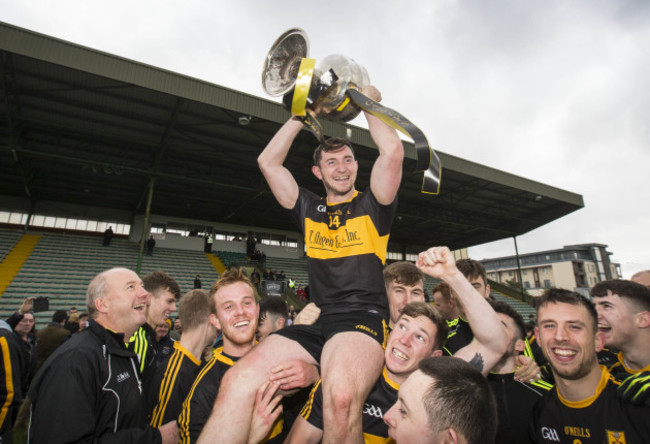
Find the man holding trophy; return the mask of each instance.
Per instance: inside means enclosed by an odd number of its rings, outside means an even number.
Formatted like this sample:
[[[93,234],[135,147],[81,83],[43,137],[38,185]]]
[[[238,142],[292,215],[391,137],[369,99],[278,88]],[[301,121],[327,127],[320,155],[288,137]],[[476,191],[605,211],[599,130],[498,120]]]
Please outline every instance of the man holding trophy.
[[[296,98],[299,94],[298,85],[293,93],[293,115],[273,137],[258,158],[258,164],[275,197],[282,207],[290,211],[294,220],[303,233],[307,251],[312,298],[321,309],[321,316],[313,326],[290,326],[270,336],[256,347],[225,375],[215,407],[199,441],[232,443],[247,442],[257,388],[270,379],[276,383],[271,389],[292,384],[292,369],[278,371],[277,366],[286,361],[297,360],[320,366],[323,387],[324,419],[324,442],[362,443],[361,414],[364,401],[383,368],[383,346],[387,337],[388,304],[382,273],[386,258],[389,233],[397,204],[396,196],[401,182],[404,151],[402,143],[395,130],[375,115],[364,112],[371,136],[380,152],[372,168],[369,188],[361,193],[354,188],[358,166],[352,146],[344,139],[323,139],[314,152],[312,172],[324,184],[326,197],[321,197],[298,185],[293,175],[283,164],[294,140],[308,120],[327,113],[327,105],[317,98],[306,106],[305,118],[295,114]],[[353,80],[345,83],[345,88],[361,88],[361,94],[375,103],[382,99],[376,87],[361,85]],[[268,54],[271,58],[283,35]]]

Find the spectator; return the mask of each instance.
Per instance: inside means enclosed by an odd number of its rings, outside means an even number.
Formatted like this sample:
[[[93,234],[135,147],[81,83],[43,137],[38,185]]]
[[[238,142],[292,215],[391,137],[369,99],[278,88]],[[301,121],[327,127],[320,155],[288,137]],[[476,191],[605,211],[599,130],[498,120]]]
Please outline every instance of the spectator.
[[[650,288],[650,270],[643,270],[634,274],[630,279],[632,281],[638,283],[647,287]]]
[[[182,323],[180,317],[177,316],[174,321],[173,324],[172,330],[170,333],[170,337],[176,341],[180,339],[182,332]]]
[[[79,331],[86,329],[88,326],[88,320],[89,316],[88,313],[84,312],[79,315]]]
[[[201,289],[202,285],[201,279],[200,278],[200,274],[196,274],[195,278],[193,282],[193,288],[196,289]]]
[[[103,246],[109,246],[114,235],[111,225],[109,228],[104,231],[103,238]]]
[[[71,333],[69,330],[63,327],[66,321],[67,313],[63,310],[56,310],[52,317],[52,322],[46,327],[38,331],[37,336],[38,354],[36,367],[36,371],[38,371],[48,357],[66,340],[70,337]],[[74,315],[78,317],[78,313]]]
[[[67,317],[67,319],[65,322],[64,328],[70,332],[70,334],[72,334],[80,330],[79,320],[80,318],[80,314],[78,313],[73,313]]]
[[[171,322],[168,318],[168,320],[162,324],[158,325],[155,330],[156,335],[155,340],[154,346],[156,358],[159,363],[163,362],[172,351],[174,346],[174,340],[169,336],[170,330]]]
[[[146,307],[149,295],[140,278],[129,269],[115,268],[101,273],[92,280],[87,291],[87,305],[91,318],[89,328],[73,336],[55,351],[41,369],[30,389],[29,396],[32,403],[31,418],[28,435],[28,443],[48,443],[79,442],[91,440],[98,442],[160,442],[164,444],[178,442],[178,430],[175,422],[171,422],[157,429],[147,426],[137,364],[137,356],[125,348],[125,337],[130,337],[140,325],[146,322]]]
[[[146,250],[145,254],[149,256],[151,256],[153,255],[153,251],[156,244],[156,242],[152,235],[151,234],[149,238],[146,242]]]
[[[296,291],[296,295],[303,301],[307,301],[306,293],[305,289],[301,286],[298,286],[297,290]]]
[[[212,234],[210,233],[205,236],[204,251],[206,253],[211,253],[214,240]]]

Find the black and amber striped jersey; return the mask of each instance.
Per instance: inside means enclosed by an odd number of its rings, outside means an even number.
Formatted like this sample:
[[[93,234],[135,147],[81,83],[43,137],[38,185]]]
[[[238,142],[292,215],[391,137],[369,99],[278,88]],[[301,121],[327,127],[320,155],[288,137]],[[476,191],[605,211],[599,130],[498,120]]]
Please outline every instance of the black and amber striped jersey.
[[[152,382],[147,404],[150,426],[159,427],[173,420],[177,420],[181,411],[183,402],[190,391],[201,366],[201,361],[196,359],[188,350],[181,346],[179,342],[175,342],[173,346],[173,353],[168,356],[155,371]]]
[[[553,386],[543,381],[532,383],[523,383],[514,379],[514,373],[500,374],[490,373],[487,379],[497,404],[498,429],[495,442],[501,444],[520,444],[528,441],[529,425],[534,406]]]
[[[364,437],[364,442],[368,444],[395,443],[392,439],[388,437],[388,427],[383,420],[383,416],[392,406],[397,401],[399,385],[390,379],[385,367],[381,376],[371,391],[364,404],[362,419],[362,426]],[[323,413],[321,380],[318,380],[314,386],[307,402],[301,412],[301,416],[316,428],[323,429]]]
[[[386,258],[388,239],[398,199],[386,206],[380,204],[369,189],[362,193],[356,191],[351,200],[331,205],[327,200],[301,187],[295,207],[291,211],[292,217],[303,234],[308,260],[310,283],[310,297],[324,312],[333,313],[375,309],[383,316],[387,316],[388,308],[385,286],[382,273]]]
[[[0,441],[2,438],[2,434],[13,426],[13,422],[19,406],[23,399],[21,376],[21,369],[22,357],[19,343],[16,335],[10,330],[8,324],[6,329],[0,326]]]
[[[139,369],[144,389],[145,397],[149,394],[154,373],[158,364],[156,355],[156,351],[153,345],[155,338],[155,332],[149,324],[145,323],[134,333],[127,344],[127,348],[136,354],[139,360]]]
[[[650,371],[650,365],[638,370],[631,369],[626,365],[623,354],[622,352],[618,352],[611,361],[608,361],[605,365],[608,369],[611,375],[619,382],[621,382],[631,375],[635,375],[642,372],[646,371]],[[599,363],[601,362],[599,354]]]
[[[460,317],[446,323],[450,327],[447,339],[443,350],[447,355],[452,356],[459,350],[472,342],[474,335],[468,322]]]
[[[200,371],[182,405],[182,409],[178,419],[179,432],[181,444],[195,443],[209,417],[217,397],[221,381],[226,371],[232,367],[238,358],[231,357],[223,354],[223,346],[214,351],[213,357],[204,366]]]
[[[594,395],[582,401],[572,402],[565,399],[561,396],[556,387],[549,391],[535,407],[531,423],[530,436],[534,443],[601,444],[641,444],[650,442],[650,407],[633,405],[616,395],[618,384],[603,365],[601,369],[601,378]]]

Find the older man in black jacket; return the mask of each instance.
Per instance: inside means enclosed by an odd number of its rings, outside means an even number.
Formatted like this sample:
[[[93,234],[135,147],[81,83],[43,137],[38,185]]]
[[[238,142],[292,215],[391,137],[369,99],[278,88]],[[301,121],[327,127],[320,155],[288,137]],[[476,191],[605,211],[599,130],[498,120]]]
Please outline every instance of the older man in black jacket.
[[[137,356],[125,347],[125,338],[129,338],[137,328],[145,322],[149,293],[145,290],[141,279],[133,271],[122,268],[114,268],[100,274],[91,281],[87,293],[87,305],[91,318],[87,329],[75,335],[56,350],[45,363],[30,388],[29,396],[32,401],[31,421],[28,436],[28,443],[88,442],[145,443],[167,443],[178,442],[178,431],[175,421],[156,429],[146,425],[142,387],[137,367]]]

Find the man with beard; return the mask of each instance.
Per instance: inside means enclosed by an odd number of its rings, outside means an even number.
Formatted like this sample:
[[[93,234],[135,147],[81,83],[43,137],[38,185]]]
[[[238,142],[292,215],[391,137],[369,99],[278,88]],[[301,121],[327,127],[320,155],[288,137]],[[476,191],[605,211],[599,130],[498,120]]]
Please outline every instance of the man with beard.
[[[536,443],[576,443],[650,442],[650,407],[633,405],[617,396],[617,384],[605,367],[598,365],[597,352],[602,349],[604,342],[603,334],[598,331],[598,315],[593,303],[577,293],[561,289],[549,289],[538,299],[537,308],[538,326],[535,330],[543,352],[551,367],[557,386],[547,393],[534,410],[529,437]]]
[[[258,164],[275,198],[282,207],[288,210],[304,236],[309,268],[311,298],[323,312],[315,325],[285,328],[267,338],[228,374],[209,423],[201,439],[228,443],[245,441],[250,426],[257,388],[268,379],[272,368],[284,361],[298,360],[321,365],[324,399],[324,442],[362,442],[361,413],[364,401],[381,373],[388,311],[385,287],[381,275],[387,254],[388,239],[397,204],[397,194],[401,180],[404,149],[396,131],[377,117],[366,113],[369,131],[379,153],[370,175],[369,188],[362,193],[355,189],[358,166],[350,141],[342,139],[331,139],[314,150],[312,172],[324,185],[326,196],[322,197],[298,185],[293,175],[284,164],[294,140],[304,126],[298,118],[288,120],[273,137],[258,158]],[[363,92],[376,101],[382,100],[379,90],[369,86]]]

